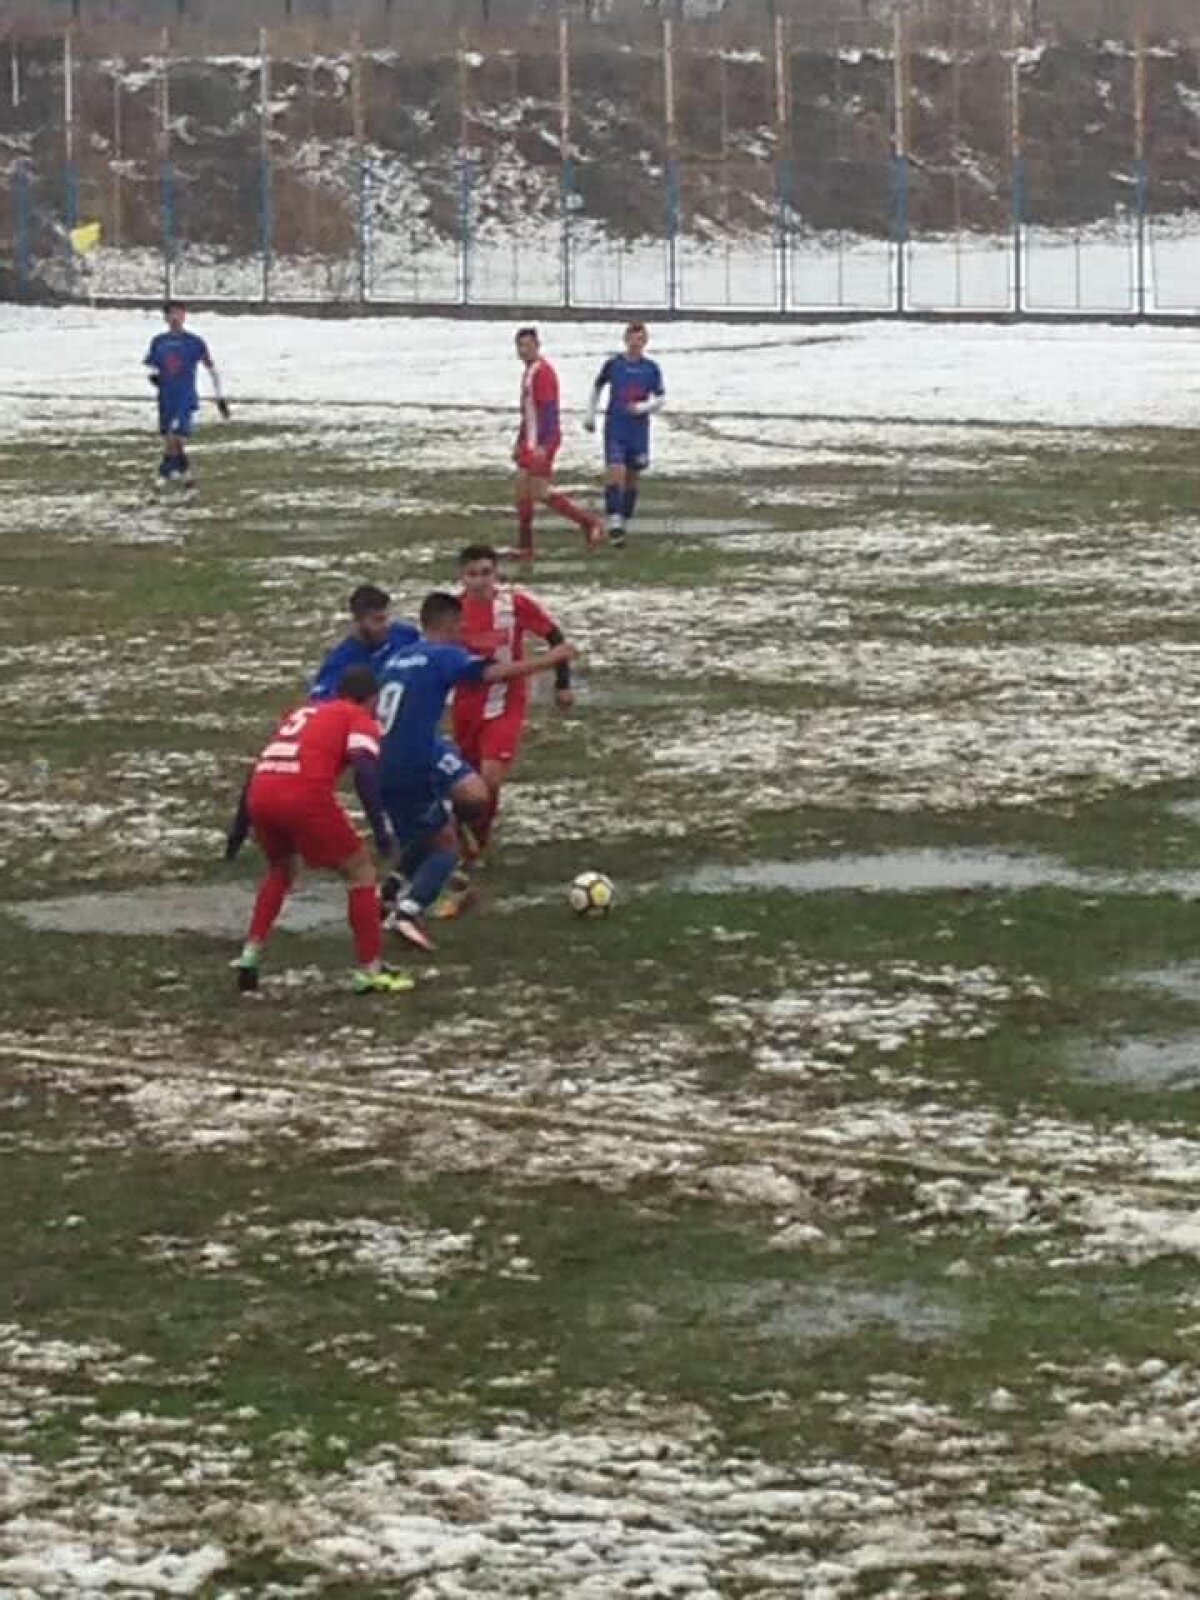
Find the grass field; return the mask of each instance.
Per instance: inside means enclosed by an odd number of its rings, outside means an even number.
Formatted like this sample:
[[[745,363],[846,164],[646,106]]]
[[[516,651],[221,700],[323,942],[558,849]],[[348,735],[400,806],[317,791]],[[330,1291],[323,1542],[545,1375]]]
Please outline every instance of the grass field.
[[[254,410],[198,447],[204,498],[195,509],[147,505],[152,443],[121,414],[66,450],[48,433],[0,442],[4,745],[0,758],[0,1155],[0,1594],[11,1595],[647,1597],[1140,1600],[1200,1594],[1200,1219],[1199,773],[1194,438],[1186,431],[827,425],[786,467],[757,472],[747,423],[747,470],[650,481],[631,548],[587,560],[566,533],[547,533],[532,585],[585,650],[577,710],[563,717],[542,698],[478,912],[446,928],[413,996],[366,1002],[345,992],[349,945],[338,888],[313,884],[273,948],[263,1000],[238,1004],[228,968],[248,908],[256,862],[221,863],[222,834],[247,761],[340,627],[343,596],[362,579],[385,580],[409,610],[469,537],[507,537],[503,473],[411,467],[354,417],[297,434]],[[573,921],[563,886],[587,866],[611,873],[622,900],[607,923]],[[447,435],[415,442],[421,460],[456,459]]]

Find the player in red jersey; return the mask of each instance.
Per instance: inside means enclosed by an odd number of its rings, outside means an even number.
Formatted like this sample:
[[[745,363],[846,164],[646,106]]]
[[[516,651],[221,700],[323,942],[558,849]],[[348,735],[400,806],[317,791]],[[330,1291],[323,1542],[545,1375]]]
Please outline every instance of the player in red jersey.
[[[558,377],[553,367],[541,356],[538,330],[533,327],[523,327],[516,332],[516,351],[524,368],[521,387],[521,422],[512,457],[517,467],[515,494],[519,533],[518,554],[521,559],[533,559],[533,524],[535,505],[546,505],[578,526],[584,533],[589,549],[600,545],[606,536],[602,519],[557,490],[552,485],[554,461],[561,442]]]
[[[380,730],[372,709],[377,687],[373,672],[358,665],[344,672],[335,699],[302,705],[284,717],[253,768],[227,841],[226,859],[233,860],[251,828],[267,859],[269,869],[258,891],[247,939],[237,966],[240,991],[251,992],[258,988],[260,955],[295,880],[300,860],[310,868],[337,870],[346,880],[349,918],[359,965],[353,984],[356,992],[396,992],[413,987],[409,977],[384,970],[379,890],[371,855],[336,796],[338,781],[348,765],[353,769],[357,790],[382,857],[391,853],[393,841],[380,796],[378,769]]]
[[[459,561],[462,590],[462,644],[498,664],[524,660],[524,636],[534,633],[552,648],[567,642],[556,620],[525,592],[498,583],[498,553],[490,544],[472,544],[461,552]],[[471,823],[476,857],[486,848],[497,811],[501,791],[516,758],[523,733],[528,702],[528,679],[519,678],[501,682],[457,685],[453,704],[453,736],[465,759],[482,775],[490,794],[486,814]],[[556,702],[562,710],[573,704],[569,665],[565,661],[556,670]]]

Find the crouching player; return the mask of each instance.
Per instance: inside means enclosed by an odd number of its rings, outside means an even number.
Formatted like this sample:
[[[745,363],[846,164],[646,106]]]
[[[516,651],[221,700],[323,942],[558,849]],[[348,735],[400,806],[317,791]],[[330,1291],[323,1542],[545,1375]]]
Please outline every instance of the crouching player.
[[[478,857],[486,850],[498,808],[501,789],[516,759],[524,729],[528,703],[528,685],[523,679],[460,683],[455,692],[453,710],[453,736],[466,761],[479,772],[488,788],[485,810],[470,822],[469,854]],[[553,648],[563,644],[566,638],[554,618],[524,591],[498,583],[498,552],[488,544],[473,544],[462,550],[459,560],[462,589],[462,641],[469,650],[496,663],[524,661],[526,634],[535,634]],[[573,704],[569,663],[563,660],[556,669],[556,704],[565,711]]]
[[[438,732],[450,692],[462,684],[495,684],[554,670],[572,659],[576,651],[564,642],[535,659],[492,663],[462,646],[462,601],[451,593],[435,592],[427,596],[420,613],[422,639],[389,655],[381,666],[377,712],[382,729],[381,770],[383,804],[398,844],[400,871],[410,880],[406,892],[398,896],[386,925],[422,949],[433,948],[422,921],[444,889],[458,866],[458,834],[449,806],[461,816],[483,817],[490,803],[486,783]]]
[[[251,829],[267,858],[268,870],[257,895],[247,938],[237,965],[239,990],[252,993],[258,987],[260,955],[295,881],[300,861],[312,868],[337,870],[346,881],[349,917],[358,963],[353,982],[355,993],[402,992],[413,986],[411,977],[383,969],[379,890],[371,855],[336,796],[338,780],[348,765],[353,769],[357,790],[381,856],[388,857],[394,844],[381,802],[379,778],[380,727],[370,709],[378,688],[370,669],[357,665],[343,674],[335,699],[302,705],[285,717],[260,755],[245,789],[225,847],[227,860],[234,859]]]

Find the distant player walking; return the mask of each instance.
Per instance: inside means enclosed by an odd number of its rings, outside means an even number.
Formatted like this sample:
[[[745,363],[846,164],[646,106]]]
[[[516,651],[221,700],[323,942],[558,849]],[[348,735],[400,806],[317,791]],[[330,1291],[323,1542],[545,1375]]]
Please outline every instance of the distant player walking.
[[[623,543],[636,506],[640,476],[649,464],[650,419],[665,406],[665,393],[661,371],[656,362],[644,356],[649,334],[645,324],[634,320],[624,330],[624,354],[616,354],[607,359],[595,379],[584,426],[593,432],[601,394],[607,386],[609,394],[604,427],[605,497],[608,537],[615,546]]]
[[[196,376],[198,367],[203,364],[209,371],[218,410],[223,419],[229,420],[230,409],[222,391],[219,376],[205,341],[185,329],[186,307],[179,300],[169,300],[162,309],[169,328],[152,340],[144,362],[149,369],[149,381],[157,388],[159,430],[164,440],[164,453],[158,469],[157,487],[160,491],[168,488],[173,478],[178,477],[187,491],[195,491],[195,482],[186,448],[186,440],[191,436],[194,416],[199,406]]]
[[[517,467],[515,494],[519,533],[518,554],[521,559],[532,560],[535,505],[546,505],[583,530],[589,549],[604,542],[603,520],[552,487],[554,461],[561,442],[561,431],[558,378],[554,369],[541,353],[537,328],[522,327],[515,336],[516,350],[523,367],[520,401],[520,426],[512,457]]]
[[[345,671],[334,698],[299,706],[284,718],[261,754],[247,783],[226,843],[226,860],[235,858],[251,828],[266,857],[269,869],[259,888],[246,941],[238,963],[238,987],[243,993],[257,990],[261,952],[293,886],[300,862],[312,868],[337,870],[346,881],[349,916],[358,962],[353,984],[356,993],[402,992],[413,987],[410,977],[383,969],[380,897],[372,857],[335,793],[341,773],[349,766],[381,856],[389,857],[394,843],[381,802],[379,768],[381,729],[371,709],[378,689],[371,669],[360,665]]]

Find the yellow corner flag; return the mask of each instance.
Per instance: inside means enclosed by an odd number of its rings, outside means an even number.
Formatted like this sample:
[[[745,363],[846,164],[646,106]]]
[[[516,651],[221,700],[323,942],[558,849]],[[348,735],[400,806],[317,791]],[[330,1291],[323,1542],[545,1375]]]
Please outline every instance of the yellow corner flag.
[[[102,230],[100,222],[92,222],[77,226],[70,231],[70,239],[73,250],[80,255],[86,255],[100,243]]]

